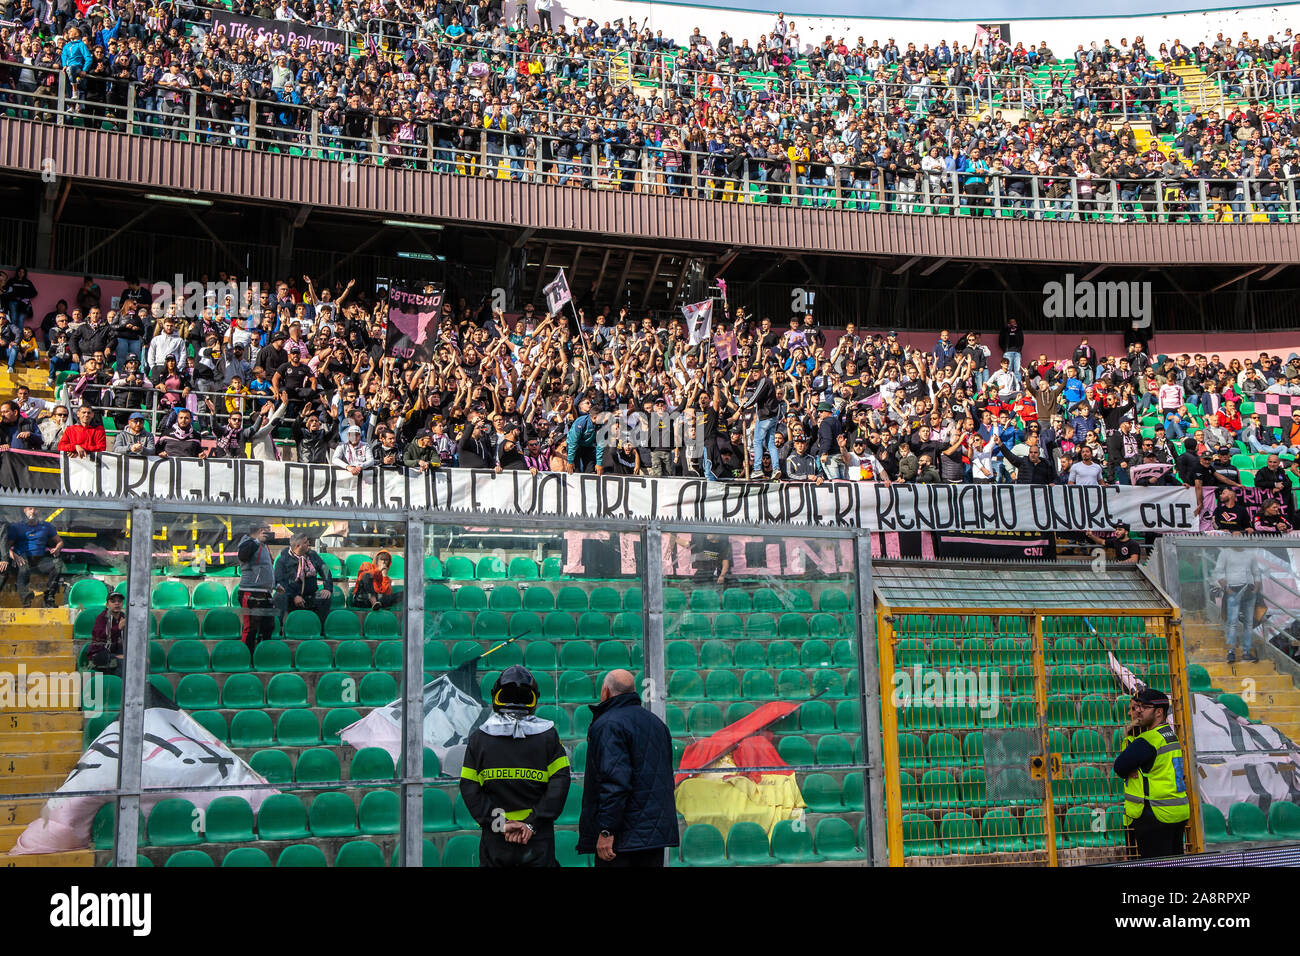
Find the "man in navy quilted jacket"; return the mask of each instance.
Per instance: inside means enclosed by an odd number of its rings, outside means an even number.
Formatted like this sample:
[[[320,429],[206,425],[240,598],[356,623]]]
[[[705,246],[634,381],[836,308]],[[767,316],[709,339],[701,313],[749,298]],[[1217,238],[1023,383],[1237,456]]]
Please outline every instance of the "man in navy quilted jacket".
[[[586,772],[577,848],[580,853],[596,853],[596,867],[663,867],[665,848],[679,845],[673,778],[671,734],[665,724],[641,704],[631,672],[616,669],[607,675],[601,687],[599,704],[591,705],[594,717],[589,729]]]

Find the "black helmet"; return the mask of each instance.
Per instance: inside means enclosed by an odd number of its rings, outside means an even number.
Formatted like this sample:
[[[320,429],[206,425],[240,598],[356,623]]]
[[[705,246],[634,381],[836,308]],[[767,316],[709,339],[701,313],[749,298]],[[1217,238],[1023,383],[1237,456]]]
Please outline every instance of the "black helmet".
[[[539,685],[531,673],[522,665],[513,665],[502,672],[493,685],[491,696],[491,704],[494,711],[511,716],[520,717],[531,715],[535,710],[539,701]]]

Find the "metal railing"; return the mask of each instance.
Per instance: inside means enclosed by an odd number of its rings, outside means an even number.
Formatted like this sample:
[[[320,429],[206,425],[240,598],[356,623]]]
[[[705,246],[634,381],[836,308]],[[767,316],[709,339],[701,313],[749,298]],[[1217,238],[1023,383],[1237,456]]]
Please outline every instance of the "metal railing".
[[[542,184],[749,203],[784,204],[853,211],[1091,220],[1180,221],[1295,221],[1299,213],[1294,179],[1261,184],[1249,178],[1167,179],[1154,174],[1131,180],[1050,176],[1003,169],[883,173],[871,166],[775,156],[726,156],[662,142],[631,143],[603,138],[594,143],[575,133],[568,137],[521,130],[453,126],[431,121],[371,117],[366,135],[345,135],[342,113],[329,114],[306,103],[270,101],[197,91],[126,86],[124,102],[109,102],[69,79],[66,70],[54,72],[57,80],[34,91],[0,89],[0,106],[16,118],[240,149],[297,153],[311,158],[389,166],[445,174],[493,177]],[[478,138],[477,148],[465,149],[458,143],[467,132]]]

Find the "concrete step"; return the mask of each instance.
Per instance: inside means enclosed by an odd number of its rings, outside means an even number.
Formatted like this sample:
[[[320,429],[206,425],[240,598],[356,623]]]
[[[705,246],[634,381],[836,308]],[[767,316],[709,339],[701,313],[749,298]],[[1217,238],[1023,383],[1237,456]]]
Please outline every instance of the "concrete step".
[[[29,774],[13,777],[0,772],[0,795],[17,795],[54,793],[63,785],[72,766],[75,762],[75,757],[67,769],[62,772],[35,774]]]
[[[0,855],[0,868],[43,867],[94,867],[94,852],[89,850],[78,850],[59,853],[27,855]]]
[[[51,623],[41,626],[12,626],[0,628],[0,659],[23,654],[41,653],[47,650],[59,650],[72,647],[73,635],[72,625],[64,623]]]
[[[7,854],[13,847],[26,826],[12,825],[10,826],[0,825],[0,854]]]
[[[56,672],[75,671],[76,663],[74,656],[66,650],[62,652],[47,651],[42,653],[17,655],[0,660],[0,673],[17,676],[21,669],[28,675],[38,672],[45,674]]]
[[[0,825],[14,825],[24,827],[35,819],[39,818],[46,802],[40,798],[31,800],[0,802]]]
[[[25,778],[34,778],[60,774],[65,776],[77,762],[80,750],[72,752],[35,754],[22,756],[6,756],[0,760],[0,791],[7,792],[13,783],[22,783]],[[25,790],[16,790],[12,792],[30,792]]]
[[[1218,679],[1230,680],[1242,677],[1262,677],[1277,674],[1272,664],[1266,661],[1251,662],[1239,661],[1230,665],[1224,660],[1199,662],[1195,661],[1192,663],[1201,663],[1217,686],[1223,686]]]
[[[0,734],[35,734],[69,732],[81,733],[86,720],[80,710],[48,711],[44,712],[20,710],[0,714]],[[5,752],[0,747],[0,753]]]
[[[0,609],[0,642],[8,640],[12,633],[59,624],[71,625],[73,621],[73,612],[71,608],[7,607]]]
[[[82,732],[69,730],[43,733],[24,733],[16,734],[0,732],[0,754],[9,755],[27,755],[31,754],[81,752]]]

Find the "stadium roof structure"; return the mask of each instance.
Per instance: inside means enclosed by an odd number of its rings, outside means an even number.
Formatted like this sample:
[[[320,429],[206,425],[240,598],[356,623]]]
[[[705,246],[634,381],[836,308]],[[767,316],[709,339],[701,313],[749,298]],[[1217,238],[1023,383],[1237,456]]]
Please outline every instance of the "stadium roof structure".
[[[965,610],[1028,614],[1036,612],[1094,613],[1151,611],[1156,614],[1167,614],[1175,605],[1141,568],[1113,565],[1095,569],[1091,562],[1073,566],[1030,566],[1020,563],[978,563],[942,564],[899,561],[878,563],[873,566],[873,586],[878,604],[893,611],[960,608]]]

